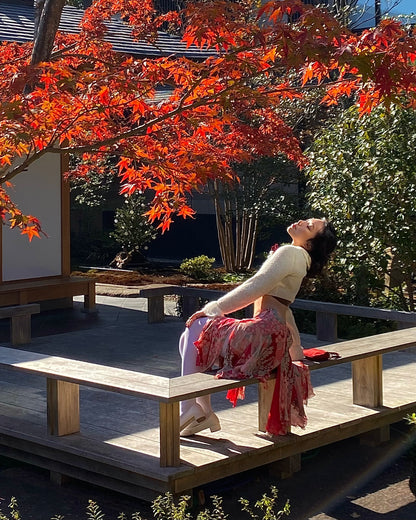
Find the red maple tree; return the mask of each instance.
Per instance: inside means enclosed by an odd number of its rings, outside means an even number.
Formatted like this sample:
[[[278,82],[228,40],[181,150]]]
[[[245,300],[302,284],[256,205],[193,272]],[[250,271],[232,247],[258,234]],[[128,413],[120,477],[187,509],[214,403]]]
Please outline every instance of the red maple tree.
[[[383,20],[378,27],[356,35],[341,25],[324,9],[302,4],[299,0],[281,0],[268,2],[257,9],[253,0],[230,2],[221,0],[189,1],[184,11],[158,15],[150,0],[96,0],[84,15],[78,35],[56,33],[48,61],[33,60],[33,44],[3,43],[0,47],[0,207],[2,218],[31,237],[40,233],[40,224],[34,217],[24,216],[7,195],[3,186],[45,153],[77,154],[82,160],[70,175],[84,176],[92,163],[96,169],[106,155],[117,156],[122,193],[151,190],[154,196],[148,215],[151,220],[158,219],[163,230],[168,229],[175,215],[190,216],[194,213],[187,203],[187,194],[204,186],[208,179],[234,179],[233,164],[262,156],[283,154],[301,166],[305,162],[300,146],[278,109],[282,100],[301,96],[305,89],[326,87],[322,103],[336,103],[343,96],[355,96],[363,113],[378,104],[400,102],[404,93],[411,104],[416,102],[415,45],[414,34],[394,20]],[[181,35],[187,45],[212,51],[206,59],[194,61],[181,57],[138,58],[117,53],[105,38],[107,31],[106,21],[118,14],[131,28],[133,38],[156,43],[158,31],[167,24]],[[170,95],[162,103],[154,100],[156,87],[172,88]]]

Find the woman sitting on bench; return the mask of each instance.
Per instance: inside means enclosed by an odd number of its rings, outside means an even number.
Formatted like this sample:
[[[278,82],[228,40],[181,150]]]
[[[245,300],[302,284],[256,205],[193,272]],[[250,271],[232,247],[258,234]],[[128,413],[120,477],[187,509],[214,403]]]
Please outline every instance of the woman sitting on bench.
[[[324,219],[311,218],[294,223],[287,229],[293,244],[283,246],[272,252],[256,274],[239,286],[217,300],[207,303],[202,309],[191,316],[186,323],[186,328],[180,339],[179,348],[182,359],[182,375],[206,371],[216,366],[220,367],[216,377],[234,379],[258,378],[265,381],[272,371],[277,370],[275,387],[266,431],[273,435],[286,435],[291,425],[305,427],[306,423],[304,404],[313,393],[310,381],[308,368],[300,361],[304,358],[299,335],[289,304],[293,302],[305,276],[312,277],[318,274],[327,263],[336,245],[336,235],[333,225]],[[181,436],[189,436],[208,428],[212,431],[217,431],[221,428],[218,416],[212,411],[210,395],[182,402],[180,421]],[[241,320],[224,316],[247,306],[254,302],[254,317]],[[228,391],[227,397],[236,405],[237,398],[244,398],[244,388]]]

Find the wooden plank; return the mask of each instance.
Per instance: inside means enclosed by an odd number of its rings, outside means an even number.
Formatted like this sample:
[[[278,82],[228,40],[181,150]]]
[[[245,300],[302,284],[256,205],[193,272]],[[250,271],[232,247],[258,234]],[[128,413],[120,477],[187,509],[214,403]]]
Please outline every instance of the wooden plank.
[[[62,381],[47,378],[47,421],[49,434],[60,436],[80,432],[79,400],[79,385]]]
[[[321,362],[317,362],[305,361],[311,370],[316,370],[322,368],[351,362],[360,359],[365,359],[383,353],[387,353],[411,347],[416,346],[416,328],[390,332],[374,336],[341,342],[325,346],[326,350],[339,352],[342,358]],[[215,379],[212,375],[199,373],[170,379],[170,397],[176,399],[182,399],[196,397],[222,391],[227,389],[239,387],[243,384],[248,385],[259,382],[255,379],[250,379],[242,381],[234,380]]]
[[[292,308],[321,312],[345,315],[387,320],[411,323],[416,323],[416,312],[399,311],[387,309],[382,309],[370,307],[341,304],[308,300],[300,299],[296,299],[291,305]]]
[[[91,289],[95,283],[95,280],[89,277],[67,277],[59,276],[50,278],[31,280],[27,280],[23,282],[16,282],[2,283],[0,286],[0,306],[29,304],[30,302],[34,302],[65,298],[80,295],[84,295],[91,299],[93,293]],[[87,301],[90,306],[92,301]]]
[[[93,387],[115,392],[146,397],[152,400],[169,401],[169,382],[167,378],[111,367],[76,360],[1,347],[0,348],[0,365],[13,369],[74,383]]]
[[[125,478],[129,475],[129,482],[140,482],[143,478],[167,482],[172,474],[188,471],[188,467],[176,468],[161,468],[158,463],[159,459],[159,443],[156,435],[153,442],[144,440],[139,437],[135,438],[135,448],[132,440],[126,443],[126,436],[121,436],[117,439],[114,432],[105,432],[102,428],[82,426],[82,434],[76,434],[68,436],[47,436],[46,429],[40,423],[17,417],[9,417],[5,415],[0,425],[0,444],[31,451],[43,456],[51,456],[56,460],[66,464],[72,464],[93,471],[100,471],[107,475],[115,476],[122,471],[126,472]],[[140,451],[143,445],[144,450]]]
[[[197,373],[169,379],[170,396],[172,400],[182,400],[218,392],[247,385],[259,383],[257,379],[234,380],[230,379],[216,379],[213,374],[203,373]]]
[[[372,429],[380,427],[387,423],[393,423],[402,419],[403,413],[412,408],[409,406],[399,411],[395,410],[387,415],[383,414],[374,414],[368,419],[343,426],[334,427],[328,432],[323,431],[318,435],[310,435],[306,434],[300,437],[291,434],[289,444],[286,439],[282,444],[274,443],[268,448],[255,450],[237,458],[231,458],[199,468],[190,476],[181,477],[179,474],[175,481],[175,491],[177,492],[194,487],[244,471],[307,451],[321,447],[325,445],[359,435]]]
[[[5,318],[9,318],[15,316],[22,316],[34,314],[40,312],[40,304],[28,304],[26,305],[14,306],[4,307],[0,307],[0,319]]]
[[[36,288],[41,289],[44,287],[60,286],[65,285],[69,287],[71,286],[87,288],[89,281],[94,280],[94,278],[85,276],[72,276],[68,277],[64,276],[55,276],[57,277],[38,278],[15,282],[14,281],[8,282],[3,282],[0,286],[0,293],[11,291],[17,291],[26,290],[29,288]]]
[[[362,359],[380,354],[384,354],[416,346],[416,327],[390,332],[362,338],[329,344],[325,346],[325,350],[338,352],[342,358],[320,362],[318,363],[309,361],[305,361],[311,371],[321,368],[354,361],[356,359]]]
[[[160,467],[180,467],[180,457],[179,416],[179,402],[173,403],[160,403]]]

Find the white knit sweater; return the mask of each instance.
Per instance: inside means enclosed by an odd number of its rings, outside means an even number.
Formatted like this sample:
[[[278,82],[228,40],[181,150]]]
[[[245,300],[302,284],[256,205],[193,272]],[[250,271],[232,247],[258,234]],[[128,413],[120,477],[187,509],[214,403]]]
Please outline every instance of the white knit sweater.
[[[310,257],[306,250],[301,247],[290,245],[286,245],[277,249],[263,264],[256,274],[234,289],[217,300],[207,303],[202,310],[207,316],[219,316],[231,313],[247,306],[259,298],[265,295],[277,296],[286,300],[293,302],[310,265],[311,261]]]

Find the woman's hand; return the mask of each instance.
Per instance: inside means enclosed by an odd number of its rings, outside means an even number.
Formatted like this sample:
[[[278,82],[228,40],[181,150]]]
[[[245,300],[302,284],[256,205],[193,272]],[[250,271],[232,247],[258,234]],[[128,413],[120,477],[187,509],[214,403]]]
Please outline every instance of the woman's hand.
[[[194,321],[200,318],[206,317],[206,314],[202,311],[197,311],[189,317],[185,324],[188,329],[191,325],[192,325]]]

